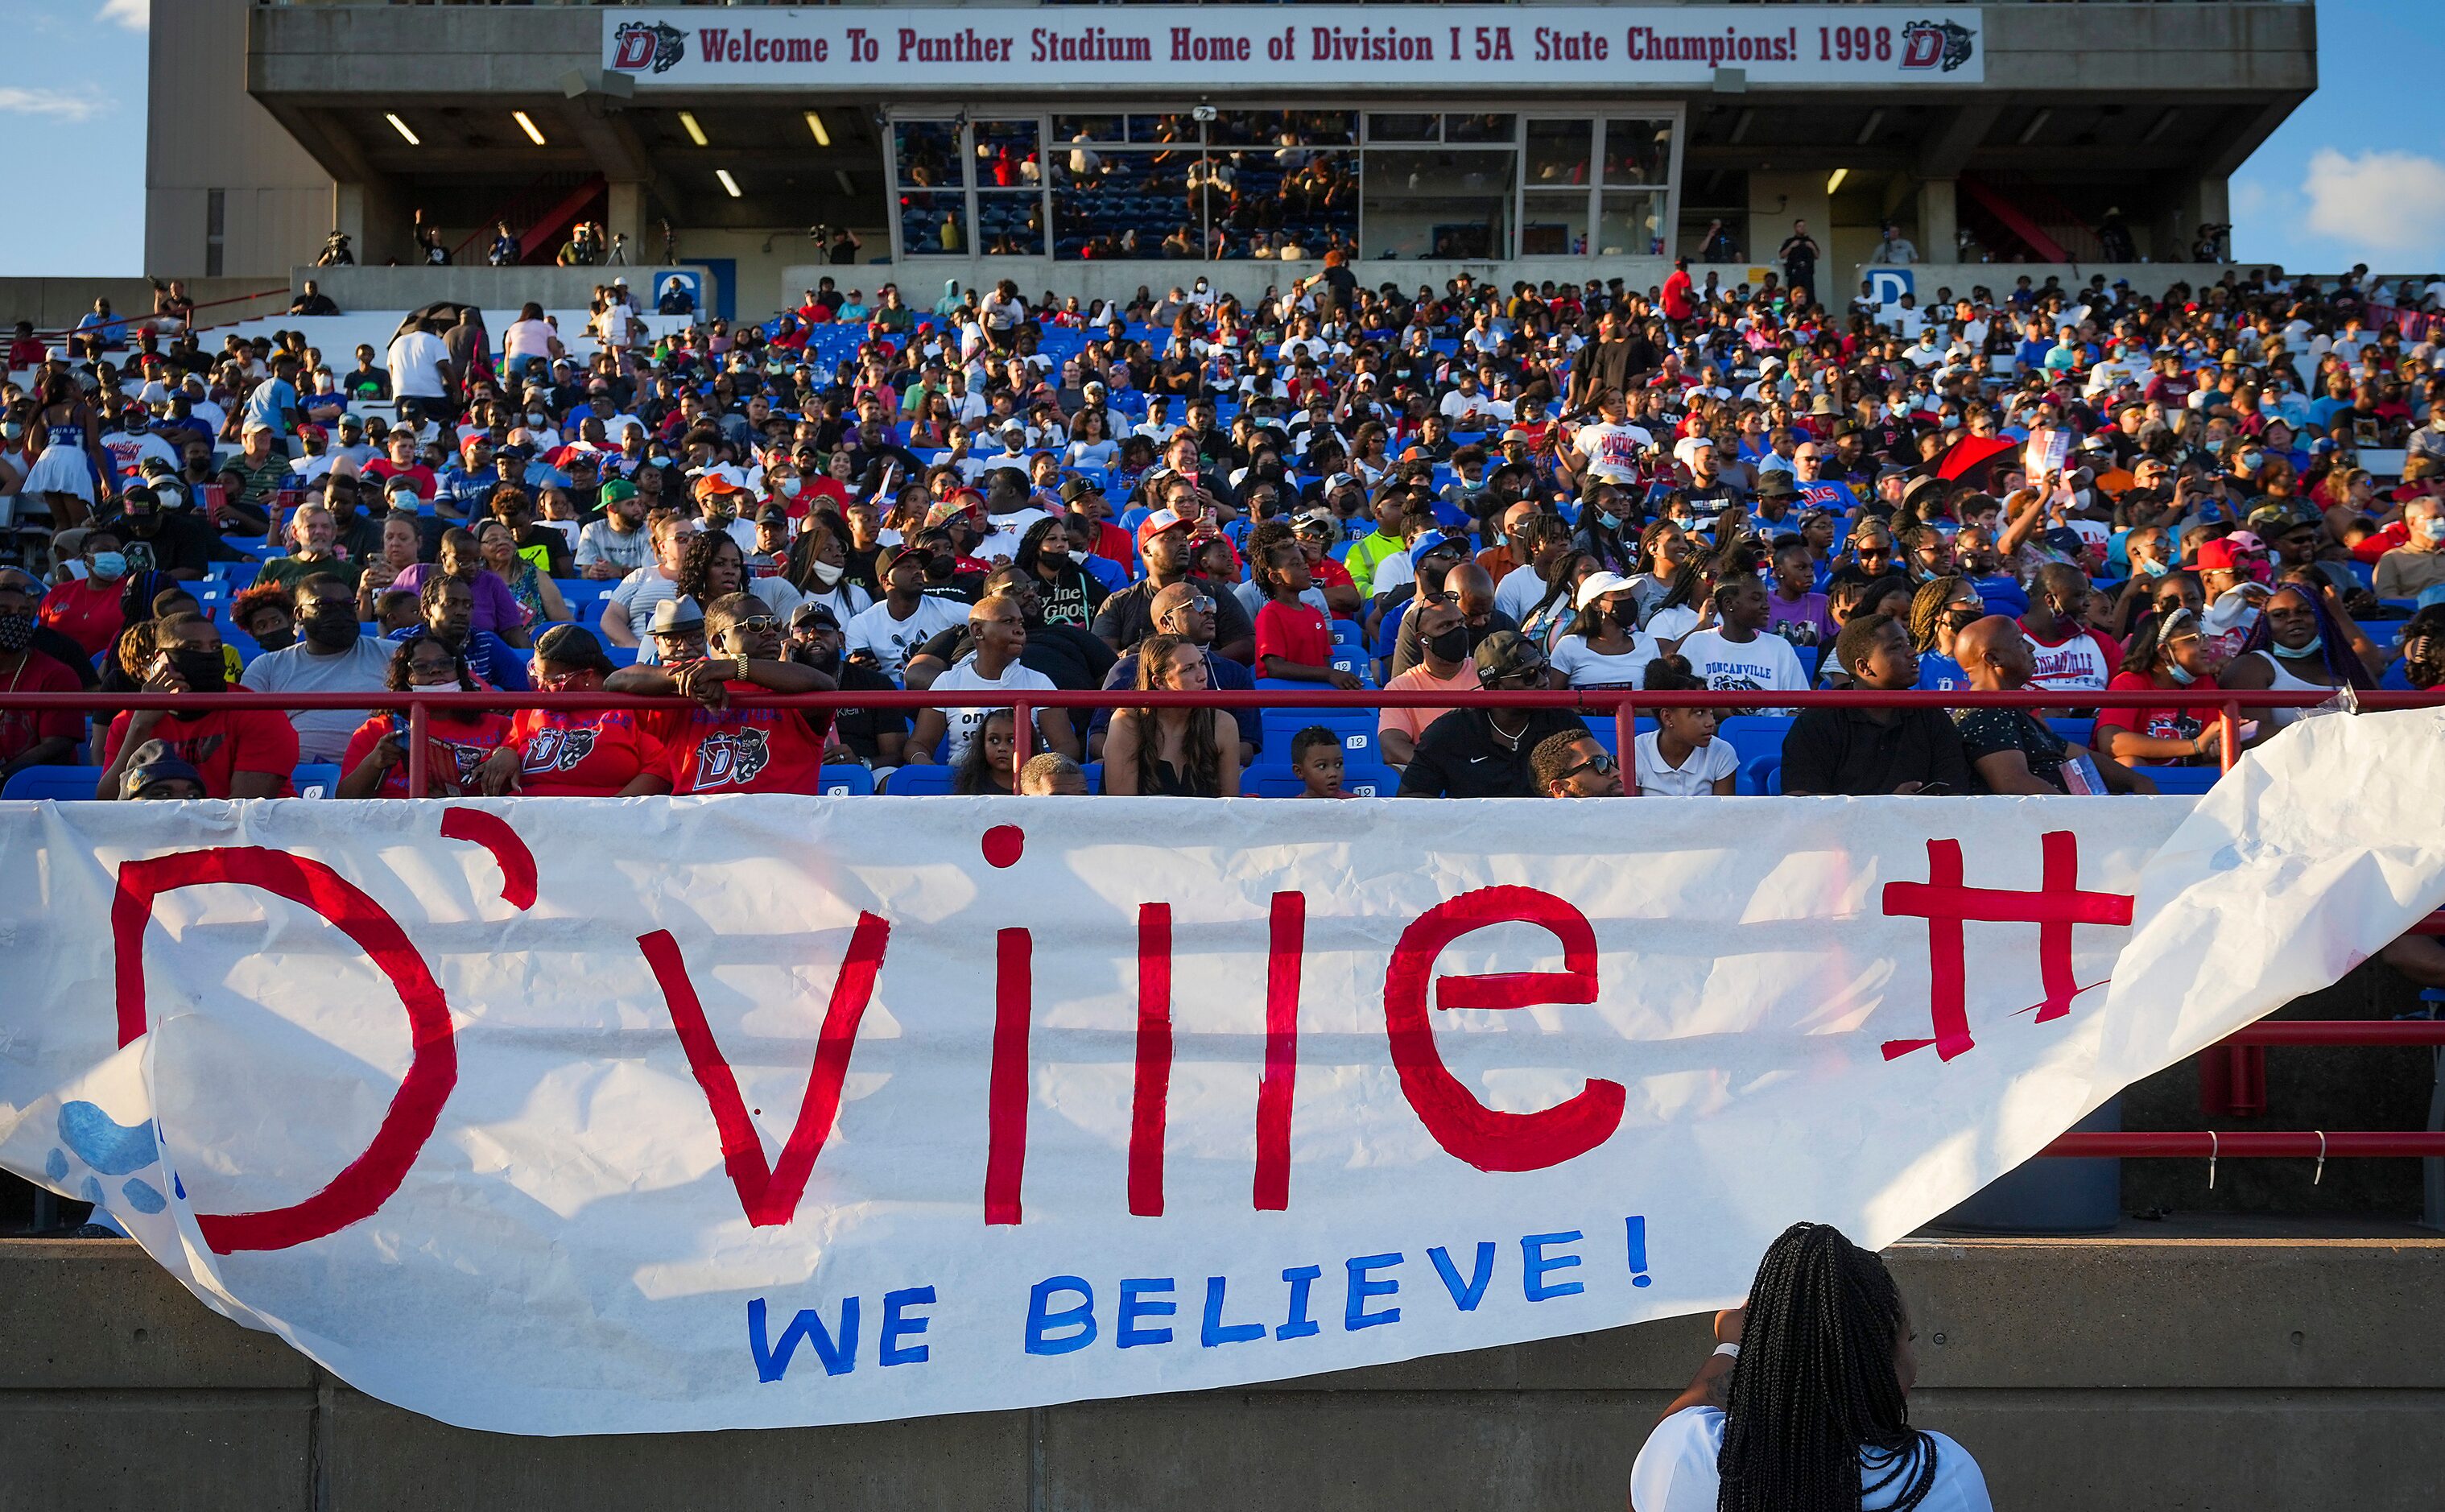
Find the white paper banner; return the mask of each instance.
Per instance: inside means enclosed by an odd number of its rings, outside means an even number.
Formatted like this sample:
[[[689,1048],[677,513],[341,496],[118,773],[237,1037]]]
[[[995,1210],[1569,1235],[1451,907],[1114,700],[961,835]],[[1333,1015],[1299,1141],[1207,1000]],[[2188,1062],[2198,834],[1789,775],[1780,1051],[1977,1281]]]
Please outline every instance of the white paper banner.
[[[2334,977],[2445,900],[2445,713],[2304,720],[2205,800],[1793,799],[1303,803],[1104,799],[806,799],[0,806],[10,989],[0,1001],[0,1165],[99,1203],[215,1308],[282,1335],[360,1389],[446,1422],[532,1434],[842,1423],[1249,1383],[1603,1328],[1732,1301],[1773,1234],[1806,1217],[1882,1245],[1979,1189],[2118,1089]]]
[[[1976,7],[1939,7],[1871,15],[1852,7],[1700,8],[1694,7],[1307,6],[1297,7],[871,8],[793,9],[621,9],[604,12],[604,67],[630,76],[641,88],[737,85],[859,88],[963,85],[1002,88],[1083,85],[1160,93],[1167,88],[1325,86],[1344,87],[1707,84],[1720,66],[1745,69],[1751,84],[1965,84],[1984,82],[1984,20]]]

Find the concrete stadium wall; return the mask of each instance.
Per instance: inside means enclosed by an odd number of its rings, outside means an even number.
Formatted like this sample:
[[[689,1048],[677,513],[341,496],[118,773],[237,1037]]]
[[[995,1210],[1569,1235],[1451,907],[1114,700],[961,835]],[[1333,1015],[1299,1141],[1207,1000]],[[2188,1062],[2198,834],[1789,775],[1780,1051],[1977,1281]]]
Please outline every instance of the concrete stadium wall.
[[[70,275],[0,278],[0,327],[12,327],[16,321],[31,320],[39,331],[49,332],[70,328],[91,308],[95,298],[107,298],[116,315],[144,315],[153,309],[153,286],[144,277],[98,277]],[[273,297],[219,305],[198,310],[198,325],[207,327],[284,310],[290,297],[274,278],[249,277],[197,278],[187,280],[189,294],[201,304],[271,291]]]
[[[0,1506],[310,1512],[512,1506],[526,1512],[609,1512],[712,1503],[831,1512],[1185,1512],[1227,1503],[1254,1512],[1615,1511],[1645,1429],[1706,1353],[1700,1317],[1240,1390],[824,1429],[546,1441],[460,1431],[379,1404],[338,1384],[276,1340],[211,1316],[128,1242],[9,1241],[0,1252]],[[2445,1471],[2445,1315],[2432,1305],[2445,1240],[1909,1241],[1888,1254],[1912,1310],[1921,1371],[1913,1421],[1958,1436],[1980,1459],[1998,1505],[2097,1512],[2346,1507],[2365,1512],[2431,1507]]]

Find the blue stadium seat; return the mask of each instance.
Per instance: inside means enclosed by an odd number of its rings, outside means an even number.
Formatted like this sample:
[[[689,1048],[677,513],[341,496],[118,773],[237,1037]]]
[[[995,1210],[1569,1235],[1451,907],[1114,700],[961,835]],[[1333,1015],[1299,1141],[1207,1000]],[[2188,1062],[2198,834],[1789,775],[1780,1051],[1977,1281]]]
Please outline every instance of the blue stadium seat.
[[[2066,741],[2091,749],[2095,749],[2093,740],[2095,720],[2091,719],[2051,719],[2045,721],[2055,734]]]
[[[1736,787],[1737,793],[1747,795],[1780,794],[1782,757],[1779,752],[1771,755],[1760,756],[1743,765]]]
[[[2205,794],[2223,774],[2215,767],[2134,765],[2131,770],[2148,776],[2155,781],[2160,793],[2171,794]]]
[[[44,800],[64,801],[92,800],[104,768],[79,766],[36,766],[22,769],[11,775],[0,790],[0,799],[36,801]]]
[[[946,795],[950,793],[953,772],[948,766],[937,762],[902,767],[893,773],[887,785],[887,793],[891,796],[930,795]]]
[[[871,795],[875,791],[872,773],[861,763],[826,764],[821,770],[821,792],[828,796]]]
[[[337,796],[337,787],[342,775],[341,767],[335,763],[302,763],[292,770],[291,786],[296,796],[307,798],[329,798]]]
[[[1791,718],[1736,715],[1724,719],[1718,727],[1717,737],[1729,742],[1745,767],[1765,755],[1781,758],[1783,742],[1793,723]]]

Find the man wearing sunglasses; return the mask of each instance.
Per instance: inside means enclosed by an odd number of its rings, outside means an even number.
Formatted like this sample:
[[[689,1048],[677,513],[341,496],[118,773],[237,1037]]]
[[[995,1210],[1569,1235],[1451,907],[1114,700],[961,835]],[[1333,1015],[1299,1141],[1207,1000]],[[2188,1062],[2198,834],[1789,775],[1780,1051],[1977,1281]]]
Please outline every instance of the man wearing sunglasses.
[[[1532,754],[1532,770],[1536,786],[1541,796],[1558,798],[1619,797],[1626,792],[1617,761],[1590,734],[1565,732],[1546,737]]]
[[[742,793],[818,793],[831,718],[824,710],[739,706],[736,699],[766,693],[792,694],[830,691],[836,685],[831,676],[786,659],[782,625],[760,600],[744,593],[718,598],[703,610],[707,657],[665,667],[638,666],[621,669],[605,685],[647,696],[684,695],[702,706],[686,712],[652,711],[644,719],[662,743],[659,762],[645,767],[620,795],[713,795]]]
[[[1540,745],[1555,736],[1587,733],[1576,714],[1555,708],[1466,707],[1443,715],[1420,736],[1413,757],[1405,769],[1398,795],[1425,797],[1538,796],[1541,791],[1534,778],[1533,756]],[[1474,659],[1483,689],[1518,692],[1544,688],[1548,673],[1547,660],[1535,644],[1515,631],[1502,630],[1488,636],[1477,646]]]
[[[1875,586],[1888,582],[1909,591],[1913,586],[1900,566],[1895,539],[1890,528],[1879,520],[1863,519],[1853,532],[1851,560],[1835,569],[1829,577],[1826,591],[1830,595],[1845,583],[1856,582]]]

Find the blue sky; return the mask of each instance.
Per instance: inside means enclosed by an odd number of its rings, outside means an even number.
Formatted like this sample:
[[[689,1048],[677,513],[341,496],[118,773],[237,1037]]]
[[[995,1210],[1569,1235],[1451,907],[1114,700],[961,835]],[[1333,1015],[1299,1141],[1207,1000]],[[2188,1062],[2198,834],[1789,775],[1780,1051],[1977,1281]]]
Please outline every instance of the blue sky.
[[[2436,0],[2328,0],[2319,7],[2322,87],[2252,158],[2231,181],[2235,252],[2244,261],[2275,262],[2297,271],[2337,271],[2363,261],[2381,273],[2445,268],[2445,126],[2426,92],[2445,67]],[[0,276],[141,273],[146,71],[144,25],[151,0],[7,0],[12,55],[9,83],[0,86],[0,202],[19,210],[20,221],[0,234]]]

